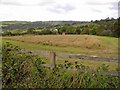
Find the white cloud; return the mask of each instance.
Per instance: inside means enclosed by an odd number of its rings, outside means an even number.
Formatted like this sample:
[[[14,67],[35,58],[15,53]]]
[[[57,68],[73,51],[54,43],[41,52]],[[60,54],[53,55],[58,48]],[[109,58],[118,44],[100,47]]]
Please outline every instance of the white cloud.
[[[47,7],[48,11],[55,13],[67,13],[75,9],[75,7],[71,5],[67,4],[65,5],[56,5],[48,8]]]
[[[49,3],[49,5],[56,2],[53,1],[55,0],[1,0],[1,4],[5,5],[9,5],[20,6],[35,6],[40,5],[38,6],[48,5]]]
[[[118,0],[91,0],[93,1],[87,0],[1,0],[0,3],[0,19],[1,21],[6,20],[20,20],[24,21],[26,20],[33,21],[50,20],[77,20],[77,21],[81,20],[85,21],[90,20],[102,19],[108,17],[112,17],[116,18],[118,17],[118,13],[116,3],[117,5]]]

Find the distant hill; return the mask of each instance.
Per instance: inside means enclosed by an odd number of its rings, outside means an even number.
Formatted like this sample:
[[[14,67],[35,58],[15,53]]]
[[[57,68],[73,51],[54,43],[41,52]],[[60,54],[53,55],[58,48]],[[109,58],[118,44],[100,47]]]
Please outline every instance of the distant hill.
[[[68,24],[72,25],[70,24],[78,24],[85,23],[87,22],[75,21],[41,21],[33,22],[19,21],[4,21],[0,24],[2,24],[2,29],[5,30],[9,30],[22,29],[34,28],[43,27],[51,27],[57,25],[61,25]]]
[[[77,21],[38,21],[34,22],[20,21],[5,21],[1,23],[2,25],[2,35],[13,35],[34,34],[40,35],[43,34],[56,34],[56,33],[60,34],[64,33],[69,34],[84,34],[91,35],[106,36],[110,36],[119,37],[120,35],[120,26],[119,24],[120,18],[116,19],[112,18],[110,19],[105,19],[97,20],[89,22]],[[21,30],[21,34],[20,32]]]
[[[1,25],[4,27],[6,26],[18,24],[25,24],[30,23],[32,22],[22,21],[1,21],[0,24]]]

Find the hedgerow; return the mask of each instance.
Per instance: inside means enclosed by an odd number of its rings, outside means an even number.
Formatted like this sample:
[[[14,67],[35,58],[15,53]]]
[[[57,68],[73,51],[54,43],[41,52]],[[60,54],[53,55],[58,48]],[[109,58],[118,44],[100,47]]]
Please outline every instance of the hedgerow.
[[[5,88],[119,88],[119,77],[115,76],[103,75],[99,72],[102,71],[108,71],[108,66],[104,64],[93,72],[91,72],[89,71],[89,67],[82,64],[78,64],[76,61],[74,66],[72,63],[67,62],[66,60],[64,64],[57,64],[55,68],[53,69],[48,68],[41,65],[44,63],[38,56],[31,55],[30,53],[25,54],[27,53],[19,52],[22,50],[17,46],[15,46],[7,42],[3,47],[2,50],[3,57],[2,58],[2,87]],[[85,72],[83,72],[79,70],[83,70]]]

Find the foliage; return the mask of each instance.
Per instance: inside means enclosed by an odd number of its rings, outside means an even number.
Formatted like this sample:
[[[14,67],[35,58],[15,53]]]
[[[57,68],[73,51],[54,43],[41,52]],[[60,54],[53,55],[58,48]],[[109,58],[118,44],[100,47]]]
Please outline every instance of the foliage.
[[[118,37],[120,37],[120,18],[114,23],[112,31],[113,32],[113,36]]]
[[[27,31],[28,35],[29,34],[35,33],[34,32],[35,29],[33,28],[29,28]]]
[[[21,50],[18,46],[14,46],[11,44],[7,42],[6,45],[3,46],[3,48],[2,55],[3,53],[2,61],[3,65],[2,63],[2,83],[3,81],[2,86],[4,88],[23,88],[32,86],[33,82],[32,73],[34,72],[32,72],[34,64],[34,60],[37,60],[37,58],[33,56],[27,55],[25,53],[21,53],[20,50]]]
[[[81,33],[81,34],[85,34],[89,35],[89,29],[88,28],[84,28]]]
[[[15,36],[24,35],[28,33],[26,32],[20,32],[16,30],[17,32],[8,31],[4,31],[2,34],[2,36]]]
[[[61,34],[64,33],[71,34],[75,34],[75,29],[72,25],[66,24],[64,26],[59,29],[59,33]]]
[[[105,36],[112,36],[112,31],[108,30],[104,30],[103,33],[102,31],[100,35]]]
[[[3,46],[3,65],[2,69],[3,75],[2,82],[3,80],[3,88],[118,88],[119,84],[118,79],[118,77],[116,77],[105,75],[103,75],[99,72],[104,71],[108,71],[108,66],[104,64],[96,70],[93,72],[90,71],[88,66],[83,65],[76,62],[75,61],[75,66],[67,61],[62,65],[62,64],[57,65],[56,68],[52,69],[43,67],[42,64],[44,63],[41,59],[36,56],[31,55],[23,53],[20,52],[21,49],[19,47],[11,45],[12,44],[8,43],[7,44]],[[71,70],[71,69],[75,69],[76,70]]]
[[[76,27],[76,32],[75,30],[76,34],[80,34],[81,32],[81,28],[80,27]]]
[[[72,22],[68,21],[64,22],[64,23],[60,21],[56,22],[52,21],[54,22],[33,22],[29,23],[31,22],[24,24],[22,24],[22,22],[18,24],[14,24],[14,25],[9,24],[1,29],[3,29],[3,36],[11,36],[27,34],[35,34],[40,35],[45,34],[43,35],[50,34],[60,34],[64,33],[69,34],[85,34],[90,35],[88,34],[93,35],[106,36],[110,36],[119,37],[120,35],[120,27],[119,27],[120,18],[116,19],[111,18],[107,19],[109,18],[102,20],[98,20],[94,21],[81,23],[79,22],[74,21]],[[12,30],[27,30],[27,32],[25,33],[17,32],[19,33],[13,33]],[[6,31],[6,30],[10,30],[11,31]],[[59,24],[54,24],[57,23]],[[6,25],[5,23],[4,25]],[[37,31],[38,30],[40,31]]]

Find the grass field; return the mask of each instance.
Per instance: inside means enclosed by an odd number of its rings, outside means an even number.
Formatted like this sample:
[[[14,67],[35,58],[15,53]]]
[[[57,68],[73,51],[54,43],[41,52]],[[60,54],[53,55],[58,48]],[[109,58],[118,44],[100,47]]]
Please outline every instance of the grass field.
[[[90,55],[95,55],[105,57],[112,57],[117,58],[118,56],[118,38],[108,37],[97,36],[79,35],[64,35],[66,36],[58,35],[40,35],[42,36],[36,35],[37,36],[31,35],[27,35],[23,36],[19,36],[7,37],[3,37],[2,43],[8,42],[13,43],[11,44],[19,46],[24,49],[37,51],[42,50],[52,51],[61,52],[76,53]],[[88,66],[92,69],[94,69],[98,67],[104,63],[104,64],[109,65],[109,69],[112,70],[116,70],[117,67],[118,69],[118,63],[112,62],[108,62],[94,61],[79,59],[73,59],[63,58],[57,57],[57,63],[60,64],[60,63],[63,64],[66,60],[72,63],[74,63],[76,60],[79,63],[81,63]],[[49,57],[39,56],[47,63],[49,63]]]
[[[118,63],[114,62],[108,62],[98,61],[94,61],[81,59],[77,59],[65,58],[57,57],[56,62],[56,64],[64,64],[65,61],[67,61],[73,64],[74,66],[76,61],[77,62],[79,63],[77,64],[82,64],[86,66],[89,66],[90,69],[96,69],[102,65],[103,64],[110,66],[109,67],[110,72],[111,71],[115,71],[118,67]],[[49,59],[51,59],[47,56],[39,56],[44,62],[49,64],[50,63]]]
[[[52,51],[63,52],[76,53],[90,55],[95,55],[105,57],[113,57],[117,58],[118,56],[118,38],[108,37],[99,36],[85,35],[27,35],[23,36],[19,36],[7,37],[3,37],[3,43],[5,42],[9,42],[19,46],[26,49],[31,50],[45,50]]]

